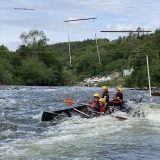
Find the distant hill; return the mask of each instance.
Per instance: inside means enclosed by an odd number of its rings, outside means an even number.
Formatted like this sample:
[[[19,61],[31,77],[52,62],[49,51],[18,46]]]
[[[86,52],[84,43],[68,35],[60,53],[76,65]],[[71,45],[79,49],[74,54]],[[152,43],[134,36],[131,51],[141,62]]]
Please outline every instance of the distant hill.
[[[74,82],[79,82],[86,78],[97,76],[105,76],[110,75],[114,72],[122,73],[123,69],[130,69],[131,67],[135,70],[131,75],[127,77],[123,77],[123,86],[128,87],[144,87],[148,86],[148,80],[146,64],[146,54],[149,58],[150,73],[151,79],[151,86],[160,87],[160,82],[159,84],[160,76],[160,29],[157,29],[154,33],[150,34],[140,33],[129,33],[129,36],[120,37],[116,40],[110,41],[107,39],[97,39],[99,52],[100,57],[98,57],[96,42],[95,40],[89,39],[79,42],[70,42],[70,48],[72,60],[72,66],[70,67],[69,47],[69,43],[60,43],[49,45],[47,43],[48,39],[47,38],[42,31],[33,30],[28,33],[22,33],[21,37],[23,44],[14,52],[9,51],[6,46],[0,45],[0,84],[3,85],[10,85],[8,84],[17,85],[67,85]],[[112,82],[107,85],[113,85],[119,83],[119,80]]]
[[[160,51],[160,31],[158,28],[154,33],[150,34],[140,33],[131,33],[125,37],[120,37],[116,40],[110,41],[107,39],[98,39],[98,44],[100,57],[101,61],[101,66],[99,63],[96,44],[95,40],[89,39],[85,40],[81,42],[70,42],[70,46],[72,58],[72,68],[69,67],[69,52],[68,43],[61,43],[55,44],[48,46],[51,50],[54,50],[55,54],[61,61],[65,70],[69,72],[73,77],[72,81],[80,81],[87,77],[98,76],[105,76],[110,74],[113,72],[122,72],[123,69],[128,69],[133,67],[135,71],[133,73],[130,77],[125,78],[125,85],[129,87],[140,86],[148,86],[147,74],[146,63],[146,55],[149,55],[149,59],[151,75],[152,84],[155,86],[159,85],[158,79],[155,78],[160,76],[160,57],[159,59]]]

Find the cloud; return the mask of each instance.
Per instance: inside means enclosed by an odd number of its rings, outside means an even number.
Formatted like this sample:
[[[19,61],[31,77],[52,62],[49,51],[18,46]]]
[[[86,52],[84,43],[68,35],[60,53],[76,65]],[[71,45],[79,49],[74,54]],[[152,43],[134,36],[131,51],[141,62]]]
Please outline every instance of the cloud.
[[[160,13],[160,1],[154,0],[136,0],[132,1],[128,0],[82,0],[79,1],[75,0],[35,0],[29,0],[25,1],[19,0],[10,0],[9,2],[5,0],[0,0],[0,32],[1,38],[0,43],[5,43],[8,47],[8,44],[16,44],[20,41],[19,38],[20,34],[25,31],[27,32],[33,29],[43,30],[46,35],[50,40],[50,42],[61,42],[66,41],[68,33],[72,40],[80,40],[87,39],[87,35],[89,39],[94,37],[94,32],[97,32],[97,36],[100,38],[105,36],[100,33],[101,30],[109,29],[111,30],[132,29],[136,29],[139,27],[146,29],[154,30],[160,26],[160,21],[159,17]],[[67,23],[63,22],[68,19],[90,18],[91,17],[96,17],[96,20],[84,21],[80,21]],[[29,8],[34,8],[34,11],[17,10],[13,9],[16,7]],[[115,36],[110,35],[110,39],[111,38]]]

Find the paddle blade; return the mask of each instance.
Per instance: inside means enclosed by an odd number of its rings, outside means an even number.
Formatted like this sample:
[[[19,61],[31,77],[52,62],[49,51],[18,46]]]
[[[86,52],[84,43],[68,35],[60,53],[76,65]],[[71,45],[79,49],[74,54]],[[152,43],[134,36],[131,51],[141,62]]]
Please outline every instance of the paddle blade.
[[[66,105],[72,105],[73,103],[74,102],[70,99],[68,97],[65,101]]]
[[[127,120],[127,117],[119,116],[114,116],[115,118],[121,121]]]

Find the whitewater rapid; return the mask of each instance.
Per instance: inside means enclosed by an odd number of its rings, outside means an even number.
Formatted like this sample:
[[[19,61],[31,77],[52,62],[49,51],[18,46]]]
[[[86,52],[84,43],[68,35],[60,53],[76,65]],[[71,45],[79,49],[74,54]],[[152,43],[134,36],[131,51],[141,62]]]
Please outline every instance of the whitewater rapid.
[[[87,102],[92,99],[93,94],[100,91],[100,88],[65,87],[28,87],[20,86],[22,87],[7,86],[0,89],[0,96],[0,160],[33,160],[37,159],[41,160],[70,159],[98,159],[102,160],[106,159],[135,160],[133,159],[149,160],[151,159],[158,160],[160,156],[160,108],[160,97],[156,97],[150,100],[146,91],[132,91],[128,89],[124,89],[123,94],[126,99],[132,98],[143,97],[143,101],[139,104],[128,102],[132,107],[139,108],[145,113],[145,117],[134,117],[131,113],[126,121],[120,121],[113,117],[109,116],[102,116],[98,118],[88,119],[83,119],[79,117],[66,118],[58,121],[46,122],[41,122],[41,116],[43,111],[52,111],[56,109],[66,108],[64,101],[66,98],[70,98],[77,102]],[[112,97],[114,93],[114,87],[109,90]]]

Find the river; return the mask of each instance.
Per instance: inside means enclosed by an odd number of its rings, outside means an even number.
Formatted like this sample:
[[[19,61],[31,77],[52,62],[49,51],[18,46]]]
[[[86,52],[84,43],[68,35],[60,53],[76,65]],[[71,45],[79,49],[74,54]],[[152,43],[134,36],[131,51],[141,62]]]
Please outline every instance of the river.
[[[138,91],[126,89],[123,90],[124,98],[126,99],[138,98],[143,97],[141,104],[136,104],[129,102],[132,107],[137,107],[142,108],[145,113],[145,118],[137,117],[133,118],[130,114],[130,118],[124,121],[120,121],[110,116],[106,116],[90,119],[83,119],[78,117],[66,118],[58,121],[46,122],[41,122],[41,116],[43,111],[51,111],[63,108],[67,108],[65,101],[66,98],[71,98],[75,103],[73,106],[80,102],[87,102],[91,100],[94,93],[101,91],[101,88],[69,87],[35,87],[13,86],[0,86],[0,160],[62,160],[119,160],[160,160],[160,97],[153,97],[151,101],[148,95],[148,91]],[[110,97],[113,97],[115,89],[113,88],[109,88]]]

